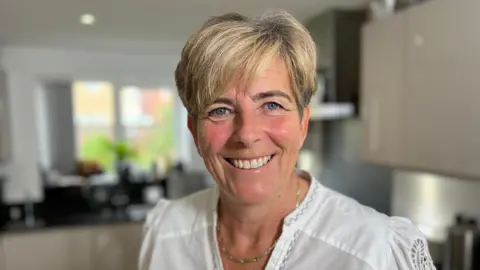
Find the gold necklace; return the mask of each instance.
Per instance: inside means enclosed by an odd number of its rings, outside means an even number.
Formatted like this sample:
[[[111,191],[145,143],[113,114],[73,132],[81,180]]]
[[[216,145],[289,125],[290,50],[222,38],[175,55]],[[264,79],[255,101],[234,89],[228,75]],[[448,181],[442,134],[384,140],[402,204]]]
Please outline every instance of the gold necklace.
[[[274,243],[269,247],[265,249],[263,253],[254,257],[248,258],[238,258],[232,255],[225,246],[222,245],[223,240],[221,236],[220,229],[220,227],[217,223],[217,230],[218,238],[220,249],[225,255],[228,259],[234,262],[242,264],[248,263],[252,263],[257,262],[261,260],[266,256],[272,252],[272,251],[276,245],[278,239],[274,241]],[[300,203],[300,181],[297,181],[296,194],[296,207],[297,209]]]

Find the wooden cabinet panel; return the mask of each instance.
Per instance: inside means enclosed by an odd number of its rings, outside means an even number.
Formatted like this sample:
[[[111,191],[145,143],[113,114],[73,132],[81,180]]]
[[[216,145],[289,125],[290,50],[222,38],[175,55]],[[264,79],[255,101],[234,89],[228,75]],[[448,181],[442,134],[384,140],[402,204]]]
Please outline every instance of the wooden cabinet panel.
[[[480,77],[477,72],[480,68],[480,36],[478,28],[480,21],[478,14],[480,7],[480,0],[465,0],[460,2],[453,0],[434,0],[406,11],[406,25],[407,33],[405,41],[406,53],[406,71],[405,106],[403,111],[405,126],[405,149],[408,162],[416,168],[460,176],[480,177],[480,167],[477,163],[480,159]]]
[[[106,226],[100,226],[93,231],[92,247],[93,267],[94,270],[123,270],[138,269],[138,258],[140,251],[142,237],[142,224],[138,223],[133,223],[131,224],[122,224]]]
[[[5,260],[6,259],[5,254],[5,250],[3,244],[3,239],[0,235],[0,269],[6,269]]]
[[[363,57],[362,66],[362,109],[361,113],[363,124],[363,159],[370,162],[387,165],[400,165],[404,163],[403,146],[403,126],[402,115],[404,95],[404,57],[403,53],[404,25],[404,17],[401,13],[378,22],[374,22],[364,27],[362,37],[362,53]]]
[[[363,156],[366,161],[398,167],[463,177],[480,178],[480,118],[480,77],[477,73],[480,68],[480,33],[477,28],[480,23],[480,17],[477,13],[480,8],[480,0],[465,0],[460,3],[454,0],[436,0],[420,4],[394,16],[373,22],[366,26],[363,31],[362,74],[362,118],[364,122],[364,142]]]
[[[7,235],[4,240],[6,263],[6,270],[34,269],[43,270],[58,270],[65,269],[68,265],[65,259],[66,253],[63,243],[64,243],[64,235],[56,232],[47,232],[43,233],[35,233],[15,234]]]
[[[89,269],[89,265],[90,259],[85,252],[89,248],[85,244],[88,240],[89,232],[73,230],[54,230],[48,231],[7,234],[4,238],[5,260],[5,270],[12,270],[31,269],[42,270]]]
[[[139,223],[129,223],[127,224],[117,224],[101,226],[91,226],[73,229],[43,230],[35,232],[15,233],[6,235],[0,239],[0,270],[21,270],[25,269],[46,270],[128,270],[138,269],[138,258],[141,244],[143,224]]]
[[[68,254],[66,258],[68,266],[67,270],[84,270],[92,268],[92,263],[91,252],[90,250],[92,233],[90,228],[86,227],[86,228],[73,229],[65,230],[64,235],[65,233],[66,238],[65,249],[68,250]]]

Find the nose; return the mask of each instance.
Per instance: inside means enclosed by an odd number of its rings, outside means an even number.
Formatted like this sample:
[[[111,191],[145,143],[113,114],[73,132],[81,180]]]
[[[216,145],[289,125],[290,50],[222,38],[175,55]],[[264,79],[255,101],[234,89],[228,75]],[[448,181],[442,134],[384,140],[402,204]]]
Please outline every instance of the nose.
[[[235,120],[235,135],[234,135],[236,143],[248,148],[258,141],[260,141],[262,128],[260,118],[259,116],[249,112],[239,113]]]

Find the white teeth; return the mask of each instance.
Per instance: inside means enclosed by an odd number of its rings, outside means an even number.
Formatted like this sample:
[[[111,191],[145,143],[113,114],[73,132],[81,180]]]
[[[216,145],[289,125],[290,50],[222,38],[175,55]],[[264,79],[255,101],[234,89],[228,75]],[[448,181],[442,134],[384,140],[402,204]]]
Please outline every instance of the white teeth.
[[[248,160],[243,160],[233,159],[233,162],[232,162],[235,167],[243,169],[252,169],[259,168],[263,166],[268,163],[272,156],[265,156],[260,158]]]
[[[260,167],[264,165],[264,163],[263,158],[258,158],[257,163],[259,168]]]

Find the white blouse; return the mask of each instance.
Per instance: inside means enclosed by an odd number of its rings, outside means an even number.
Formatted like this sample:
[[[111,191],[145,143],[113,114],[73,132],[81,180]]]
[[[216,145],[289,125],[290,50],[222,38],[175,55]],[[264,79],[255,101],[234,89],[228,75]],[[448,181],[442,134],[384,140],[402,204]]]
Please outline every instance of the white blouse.
[[[368,207],[361,205],[354,200],[327,188],[308,176],[303,177],[311,182],[307,195],[299,207],[285,218],[282,232],[267,264],[266,270],[280,269],[359,270],[393,270],[397,269],[422,270],[435,269],[429,253],[426,239],[410,221],[404,218],[383,215]],[[161,200],[149,214],[146,222],[139,266],[141,270],[179,269],[183,270],[198,269],[223,269],[215,232],[217,217],[216,209],[219,196],[218,188],[214,187],[175,201]]]

